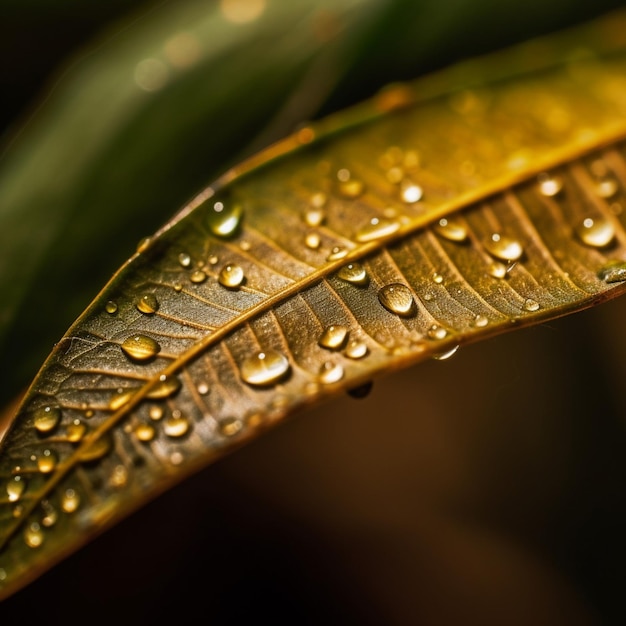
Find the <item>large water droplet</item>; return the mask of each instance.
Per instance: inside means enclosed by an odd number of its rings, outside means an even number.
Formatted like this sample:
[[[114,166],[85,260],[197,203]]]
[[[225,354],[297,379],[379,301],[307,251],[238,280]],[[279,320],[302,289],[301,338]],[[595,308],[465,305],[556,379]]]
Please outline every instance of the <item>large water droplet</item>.
[[[319,340],[319,345],[330,350],[338,350],[343,346],[348,336],[348,328],[342,325],[331,325],[331,326],[326,327]]]
[[[510,262],[517,261],[523,254],[523,248],[520,242],[515,239],[503,236],[495,232],[485,243],[485,247],[492,256],[500,260]]]
[[[459,221],[448,218],[441,218],[434,226],[435,231],[442,237],[450,241],[459,243],[465,241],[468,236],[467,228]]]
[[[175,412],[167,418],[163,423],[163,430],[166,435],[173,438],[183,437],[189,431],[190,425],[189,420],[178,412]]]
[[[415,314],[416,305],[412,294],[410,290],[406,285],[399,283],[391,283],[381,288],[378,293],[378,297],[381,304],[389,311],[398,315],[407,317]]]
[[[337,274],[340,279],[355,285],[367,285],[369,281],[367,273],[364,267],[359,263],[350,263],[342,267]]]
[[[155,313],[158,309],[159,305],[158,301],[156,297],[153,293],[147,293],[140,296],[136,303],[136,308],[141,312],[147,315],[151,315]]]
[[[39,471],[43,474],[47,474],[53,472],[56,467],[57,463],[57,458],[54,452],[48,449],[43,451],[42,455],[37,458],[37,467]]]
[[[209,228],[213,234],[219,237],[230,237],[235,234],[241,222],[243,211],[241,206],[236,203],[226,207],[223,203],[218,201],[214,203],[213,207],[209,210],[208,221]]]
[[[626,281],[626,261],[615,260],[608,263],[601,268],[598,273],[599,278],[607,283],[614,283]]]
[[[354,340],[347,345],[345,352],[345,356],[352,359],[360,359],[368,355],[368,348],[364,341]]]
[[[324,384],[330,384],[338,382],[344,377],[344,367],[339,363],[335,363],[331,361],[323,363],[320,370],[319,381]]]
[[[180,380],[176,376],[160,375],[158,383],[146,393],[146,397],[152,399],[162,399],[170,397],[180,390],[181,386]]]
[[[19,476],[15,476],[10,479],[6,486],[6,491],[10,502],[16,502],[20,499],[26,488],[26,482],[23,477]]]
[[[577,234],[583,243],[591,247],[602,248],[607,246],[612,243],[615,237],[615,230],[613,225],[609,220],[602,218],[594,219],[586,217],[576,230]]]
[[[539,192],[546,197],[554,197],[562,190],[563,182],[560,177],[551,176],[545,172],[538,177],[539,185]]]
[[[478,314],[474,319],[472,323],[474,327],[478,328],[482,328],[487,326],[489,322],[489,320],[486,316]]]
[[[259,352],[243,361],[240,368],[241,377],[248,384],[256,386],[263,386],[275,384],[285,376],[290,370],[290,365],[288,359],[284,355],[277,351],[271,350]]]
[[[241,286],[244,281],[245,277],[243,269],[239,265],[233,264],[228,264],[223,267],[219,273],[218,278],[218,282],[223,286],[231,289],[235,289]]]
[[[148,336],[139,334],[140,335],[133,335],[122,342],[121,347],[122,351],[132,360],[141,362],[150,360],[157,355],[160,350],[160,346],[156,340]]]
[[[44,540],[44,535],[39,523],[34,522],[27,526],[24,532],[24,540],[27,546],[34,549],[39,548],[43,544]]]
[[[185,268],[186,268],[190,267],[191,263],[191,258],[189,254],[184,252],[181,252],[178,256],[178,260],[181,266]]]
[[[45,406],[46,407],[41,407],[35,410],[33,416],[33,422],[37,431],[41,433],[48,433],[57,427],[61,419],[62,414],[60,409],[55,407]]]
[[[61,500],[61,507],[64,512],[68,514],[74,513],[78,508],[80,504],[80,498],[77,492],[73,489],[67,489],[64,493]]]
[[[398,221],[382,218],[372,218],[369,223],[358,230],[355,235],[355,239],[359,242],[364,243],[382,238],[390,235],[399,230],[400,225]]]

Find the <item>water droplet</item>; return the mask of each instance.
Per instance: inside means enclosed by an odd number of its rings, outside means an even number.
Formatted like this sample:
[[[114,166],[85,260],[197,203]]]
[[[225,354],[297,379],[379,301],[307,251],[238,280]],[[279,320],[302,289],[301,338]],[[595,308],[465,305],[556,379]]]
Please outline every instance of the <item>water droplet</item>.
[[[76,443],[81,441],[85,434],[87,429],[86,425],[76,418],[67,428],[66,434],[68,442]]]
[[[33,421],[35,429],[41,433],[49,433],[57,427],[61,419],[62,414],[60,409],[55,407],[45,406],[46,407],[41,407],[35,410],[33,416]]]
[[[366,285],[369,281],[367,273],[364,267],[359,263],[349,263],[340,269],[337,274],[340,279],[355,285]]]
[[[473,321],[473,326],[478,328],[482,328],[487,326],[489,322],[489,320],[486,316],[482,315],[476,315],[476,316]]]
[[[356,241],[363,243],[379,239],[390,235],[399,230],[400,225],[398,221],[381,218],[372,218],[369,223],[358,230],[355,235]]]
[[[348,249],[338,246],[334,246],[331,251],[327,258],[327,261],[332,262],[346,257],[348,253]]]
[[[242,379],[250,385],[259,386],[271,385],[276,383],[286,375],[290,369],[290,365],[288,359],[282,353],[272,350],[260,352],[244,360],[240,369]]]
[[[160,346],[157,341],[152,338],[145,335],[133,335],[122,342],[121,347],[122,351],[132,360],[141,362],[150,360],[157,355],[160,350]]]
[[[148,248],[151,242],[151,237],[148,236],[143,238],[138,242],[137,247],[136,249],[137,253],[141,253],[145,252]]]
[[[218,282],[223,286],[232,289],[240,287],[244,281],[245,277],[243,269],[239,265],[233,264],[228,264],[223,267],[219,273],[218,278]]]
[[[179,293],[182,291],[183,287],[182,283],[178,282],[177,282],[172,285],[172,286],[175,292]]]
[[[43,544],[44,538],[43,532],[39,524],[33,521],[26,529],[24,533],[24,540],[27,546],[34,549],[39,548]]]
[[[191,273],[190,277],[189,278],[192,283],[196,284],[200,284],[206,281],[207,279],[207,274],[202,270],[198,269]]]
[[[561,177],[551,176],[545,172],[538,177],[539,185],[539,192],[546,197],[553,197],[560,193],[564,184]]]
[[[95,440],[86,448],[80,451],[79,460],[82,462],[86,463],[97,460],[108,454],[111,450],[113,445],[110,436],[104,435]]]
[[[496,262],[491,262],[488,267],[487,270],[490,275],[495,278],[501,279],[505,277],[507,273],[507,266],[502,263]]]
[[[178,260],[180,265],[185,268],[186,268],[190,267],[191,263],[191,258],[189,254],[182,252],[178,255]]]
[[[381,288],[378,293],[378,298],[381,304],[390,312],[403,316],[412,316],[415,312],[415,302],[412,294],[409,288],[403,284],[399,283],[392,283]]]
[[[364,184],[360,180],[352,178],[350,171],[342,167],[337,173],[337,177],[339,181],[339,191],[341,195],[347,198],[352,199],[359,197],[364,192]]]
[[[151,293],[148,293],[143,295],[137,300],[136,304],[136,308],[141,312],[147,315],[151,315],[155,313],[159,308],[159,304],[157,299],[155,295]]]
[[[210,265],[215,265],[218,263],[219,259],[220,258],[216,255],[211,255],[208,260]]]
[[[439,235],[447,240],[460,243],[466,240],[468,236],[467,228],[460,222],[449,218],[441,218],[434,226],[435,230]]]
[[[250,242],[246,240],[242,240],[239,245],[240,249],[246,252],[250,250],[252,246]]]
[[[197,391],[200,395],[204,395],[208,394],[209,390],[209,386],[206,382],[202,382],[197,385]]]
[[[180,390],[181,386],[180,380],[176,376],[161,375],[157,384],[146,393],[146,397],[152,399],[164,399],[170,397]]]
[[[148,413],[151,420],[157,421],[160,420],[163,416],[164,412],[162,406],[158,405],[155,405],[151,406]]]
[[[20,499],[26,488],[26,481],[20,476],[15,476],[10,479],[6,486],[6,491],[10,502],[16,502]]]
[[[49,528],[55,525],[58,520],[58,513],[56,509],[51,505],[49,501],[44,500],[40,503],[43,510],[43,516],[41,520],[41,523],[44,527]]]
[[[221,434],[229,437],[233,436],[237,434],[241,431],[243,427],[243,423],[238,419],[233,417],[222,419],[219,423],[219,429]]]
[[[614,283],[626,281],[626,261],[622,261],[616,260],[617,261],[612,261],[603,266],[598,273],[599,278],[607,283]]]
[[[47,449],[43,451],[42,455],[37,458],[37,467],[40,473],[47,474],[53,472],[56,466],[57,462],[57,458],[55,454],[51,450]]]
[[[327,197],[325,193],[321,192],[316,192],[311,196],[310,201],[311,206],[317,209],[323,208],[327,202]],[[321,221],[316,224],[312,224],[307,221],[308,225],[315,226],[321,224]],[[323,215],[322,218],[323,221]]]
[[[344,369],[342,365],[338,363],[334,363],[330,361],[326,361],[320,368],[319,381],[324,384],[331,384],[340,381],[344,376]]]
[[[110,400],[108,406],[109,410],[116,411],[126,404],[127,404],[134,394],[136,390],[126,390],[120,389]]]
[[[610,178],[606,178],[597,182],[596,187],[596,192],[599,197],[606,199],[613,197],[617,193],[618,189],[618,184],[614,179]]]
[[[118,311],[118,305],[113,301],[108,301],[105,306],[105,310],[108,314],[113,315]]]
[[[238,204],[233,204],[227,207],[220,201],[214,203],[213,207],[209,210],[208,221],[208,225],[211,232],[218,237],[230,237],[235,234],[241,222],[243,212],[242,207]]]
[[[173,438],[183,437],[189,430],[190,426],[189,420],[185,417],[181,416],[177,413],[174,413],[166,419],[163,424],[163,430],[166,435]]]
[[[134,428],[134,433],[138,440],[142,442],[148,442],[154,439],[155,435],[155,430],[153,426],[147,423],[140,423]]]
[[[528,298],[529,299],[526,299],[523,306],[524,310],[525,310],[529,312],[534,312],[540,309],[540,304],[536,301],[532,299]]]
[[[459,345],[457,345],[444,352],[436,354],[431,357],[434,358],[432,359],[441,361],[446,360],[450,358],[458,351],[459,347]]]
[[[412,204],[416,203],[421,200],[423,196],[423,192],[422,188],[418,185],[408,180],[404,180],[401,185],[401,198],[404,202],[408,204]]]
[[[80,498],[77,492],[73,489],[67,489],[63,495],[61,502],[61,507],[64,512],[68,514],[74,513],[78,509],[80,502]]]
[[[306,210],[304,217],[305,223],[310,227],[317,227],[321,225],[325,219],[325,215],[324,211],[319,208],[315,208]]]
[[[611,222],[602,218],[597,219],[585,218],[576,230],[577,234],[583,243],[589,246],[600,248],[605,247],[612,243],[615,237],[615,230]]]
[[[485,242],[485,247],[492,256],[503,261],[511,262],[520,259],[523,254],[523,248],[520,242],[514,239],[495,233]]]
[[[348,336],[348,328],[341,325],[331,325],[324,330],[319,340],[319,345],[330,350],[338,350],[343,346]]]
[[[447,337],[448,333],[446,329],[435,324],[429,328],[428,333],[429,338],[437,340],[442,340]]]
[[[357,340],[353,340],[347,345],[345,352],[345,356],[352,359],[359,359],[365,357],[369,351],[367,346],[364,342]]]
[[[321,244],[321,240],[320,236],[316,233],[308,233],[305,237],[305,244],[308,248],[313,249],[318,249]]]
[[[442,284],[444,279],[442,275],[436,272],[434,272],[432,277],[433,281],[437,284]]]
[[[352,388],[347,391],[348,395],[356,399],[361,399],[367,397],[370,393],[373,387],[373,381],[369,381],[359,386]]]

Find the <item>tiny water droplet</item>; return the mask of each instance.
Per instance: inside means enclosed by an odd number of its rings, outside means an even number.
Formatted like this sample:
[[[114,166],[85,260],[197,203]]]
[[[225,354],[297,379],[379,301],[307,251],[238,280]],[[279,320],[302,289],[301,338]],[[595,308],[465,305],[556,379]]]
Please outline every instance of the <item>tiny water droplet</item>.
[[[432,277],[433,281],[437,284],[442,284],[444,279],[442,275],[436,272],[434,272]]]
[[[263,386],[275,384],[285,376],[290,370],[290,365],[288,359],[278,351],[268,350],[256,354],[244,360],[241,365],[240,370],[242,379],[248,384],[256,386]]]
[[[356,232],[355,237],[356,241],[363,243],[376,240],[390,235],[398,231],[400,227],[400,225],[398,221],[383,218],[372,218],[369,223],[362,227]]]
[[[356,399],[361,399],[367,397],[370,393],[373,387],[373,381],[369,381],[359,386],[352,388],[347,391],[348,395]]]
[[[132,360],[141,362],[150,360],[157,355],[160,350],[160,346],[156,340],[148,336],[139,334],[129,337],[122,342],[121,347],[122,351]]]
[[[342,267],[337,274],[340,279],[355,285],[366,285],[369,281],[367,273],[363,265],[356,263],[350,263]]]
[[[158,309],[159,305],[158,301],[156,297],[153,293],[149,293],[141,295],[136,304],[136,308],[141,312],[147,315],[151,315],[155,313]]]
[[[148,442],[154,439],[156,433],[154,428],[151,424],[145,423],[138,423],[134,429],[134,433],[138,440],[142,442]]]
[[[305,223],[310,227],[316,227],[320,226],[323,222],[325,218],[325,212],[319,208],[314,208],[306,210],[304,217]]]
[[[597,182],[595,189],[598,196],[605,199],[608,199],[612,197],[617,193],[618,189],[618,184],[614,179],[610,178],[606,178]]]
[[[151,406],[148,413],[150,418],[151,419],[155,421],[159,420],[163,417],[164,413],[162,406],[158,405],[154,405],[152,406]]]
[[[219,273],[218,278],[218,282],[223,286],[232,289],[240,287],[244,281],[245,277],[243,269],[239,265],[233,264],[228,264],[223,267]]]
[[[241,431],[243,427],[243,423],[238,419],[233,417],[222,419],[219,423],[219,429],[221,434],[225,436],[229,437],[233,436],[237,434]]]
[[[560,177],[552,176],[546,173],[544,173],[538,176],[539,186],[539,192],[546,197],[553,197],[560,193],[563,187],[563,182]]]
[[[60,409],[55,407],[45,406],[46,407],[41,407],[35,410],[33,416],[33,422],[36,430],[41,433],[49,433],[57,427],[61,419],[62,414]]]
[[[220,201],[214,203],[213,207],[209,210],[208,221],[208,226],[211,232],[216,236],[225,238],[233,236],[236,232],[241,222],[243,211],[241,205],[237,204],[233,204],[227,207]]]
[[[465,241],[469,235],[466,228],[461,222],[448,218],[441,218],[434,226],[436,232],[442,237],[450,241],[459,243]]]
[[[67,428],[66,434],[68,442],[75,443],[80,442],[84,436],[88,427],[78,419],[75,419]]]
[[[39,471],[43,474],[47,474],[53,472],[56,467],[57,463],[57,458],[54,452],[48,449],[43,451],[42,455],[37,458],[37,467]]]
[[[39,548],[43,544],[44,540],[44,535],[42,530],[39,524],[34,522],[28,526],[24,532],[24,540],[27,546],[34,549]]]
[[[16,502],[20,499],[24,492],[26,488],[26,481],[20,476],[15,476],[10,479],[6,486],[6,491],[10,502]]]
[[[208,394],[209,390],[209,386],[206,382],[202,382],[197,385],[197,391],[200,395],[204,395]]]
[[[331,384],[340,381],[344,376],[344,369],[342,365],[338,363],[335,363],[328,361],[323,363],[320,369],[319,381],[324,384]]]
[[[576,230],[577,234],[582,242],[587,245],[592,247],[601,248],[605,247],[612,243],[615,237],[615,229],[610,221],[603,218],[594,219],[586,217]]]
[[[190,267],[191,263],[191,258],[189,254],[187,253],[181,252],[178,256],[178,260],[180,265],[185,268],[186,268]]]
[[[427,333],[429,338],[437,340],[442,340],[447,337],[448,333],[446,329],[435,324],[429,328]]]
[[[349,170],[339,170],[338,175],[339,181],[339,191],[342,196],[349,199],[355,199],[362,195],[365,187],[362,181],[357,179],[351,178]],[[341,174],[347,171],[347,177]]]
[[[473,326],[478,328],[482,328],[487,326],[489,322],[489,320],[486,316],[482,315],[476,315],[476,316],[473,321]]]
[[[183,287],[182,283],[178,282],[177,282],[172,285],[172,286],[175,292],[179,293],[182,291]]]
[[[423,192],[422,188],[418,185],[408,180],[404,180],[401,185],[401,190],[400,194],[403,201],[408,204],[412,204],[416,203],[421,200],[423,196]]]
[[[220,258],[216,255],[211,255],[208,260],[209,264],[211,265],[215,265],[218,263],[219,259]]]
[[[73,489],[67,489],[63,495],[61,502],[61,507],[64,512],[68,514],[74,513],[78,508],[80,504],[80,498],[77,492]]]
[[[305,244],[308,248],[313,249],[318,249],[321,244],[321,239],[318,233],[308,233],[305,237]]]
[[[434,358],[432,359],[441,361],[446,360],[450,358],[458,351],[459,347],[459,345],[457,345],[444,352],[436,354],[431,357]]]
[[[164,399],[170,397],[180,390],[181,386],[180,380],[176,376],[160,375],[158,383],[146,393],[146,397],[152,399]]]
[[[342,325],[329,325],[323,332],[319,340],[319,345],[330,350],[339,350],[344,344],[348,336],[348,328]]]
[[[334,246],[331,251],[326,260],[330,262],[334,261],[339,260],[346,257],[348,253],[348,249],[338,246]]]
[[[86,448],[80,452],[79,459],[82,462],[86,463],[97,460],[108,454],[111,450],[113,445],[110,436],[104,435],[94,441]]]
[[[406,285],[399,283],[391,283],[381,288],[378,293],[378,298],[381,304],[389,311],[401,316],[410,316],[415,313],[416,305],[412,294],[410,290]]]
[[[189,420],[185,417],[175,414],[171,414],[163,423],[163,430],[166,435],[173,438],[183,437],[189,430],[190,426]]]
[[[523,254],[523,248],[520,242],[515,239],[503,236],[495,232],[485,243],[485,247],[492,256],[500,260],[510,262],[519,260]]]
[[[488,265],[487,271],[492,277],[500,279],[504,278],[507,274],[507,266],[502,263],[497,262],[493,262]]]
[[[614,283],[626,281],[626,261],[615,260],[608,263],[601,268],[598,273],[599,278],[607,283]]]
[[[524,306],[524,310],[528,311],[529,312],[534,312],[540,309],[540,304],[536,301],[530,298],[529,298],[527,299],[526,299],[523,306]]]
[[[206,281],[207,279],[207,275],[203,270],[199,269],[192,272],[189,278],[192,283],[196,284],[200,284]]]
[[[43,510],[43,516],[41,520],[41,523],[44,527],[49,528],[55,525],[58,520],[58,513],[56,509],[51,505],[49,501],[44,500],[40,503]]]
[[[113,315],[118,312],[118,306],[115,302],[111,300],[107,302],[105,306],[105,310],[108,314]]]
[[[369,351],[367,346],[364,342],[357,340],[352,340],[346,348],[345,352],[345,356],[352,359],[360,359],[366,356]]]

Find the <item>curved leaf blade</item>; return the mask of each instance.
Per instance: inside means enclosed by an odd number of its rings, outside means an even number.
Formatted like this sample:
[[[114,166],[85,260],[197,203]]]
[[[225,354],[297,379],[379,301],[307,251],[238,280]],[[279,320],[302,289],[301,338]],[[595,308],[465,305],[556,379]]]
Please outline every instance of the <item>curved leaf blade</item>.
[[[128,262],[56,347],[33,384],[3,444],[0,460],[0,594],[4,597],[146,501],[300,407],[365,383],[372,377],[431,357],[444,357],[461,344],[577,310],[624,292],[626,236],[621,202],[626,188],[625,55],[616,17],[589,30],[588,41],[600,40],[606,52],[547,67],[514,81],[502,79],[473,89],[439,89],[437,78],[383,93],[373,102],[304,130],[231,172],[200,195]]]

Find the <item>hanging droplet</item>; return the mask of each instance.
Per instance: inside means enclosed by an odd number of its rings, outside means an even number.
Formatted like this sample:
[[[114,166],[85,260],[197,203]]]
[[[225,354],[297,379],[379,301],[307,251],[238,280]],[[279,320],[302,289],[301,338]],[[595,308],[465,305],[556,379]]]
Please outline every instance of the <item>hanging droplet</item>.
[[[358,230],[355,235],[356,241],[363,243],[376,240],[390,235],[399,230],[400,226],[398,221],[382,218],[372,218],[369,223]]]
[[[437,340],[442,340],[447,337],[448,333],[446,329],[435,324],[429,328],[427,333],[429,338]]]
[[[201,284],[207,280],[207,274],[203,270],[199,269],[194,271],[193,271],[189,277],[190,281],[195,284]]]
[[[305,237],[305,244],[308,248],[313,249],[318,249],[321,244],[321,240],[320,236],[316,233],[308,233]]]
[[[319,208],[308,209],[305,213],[304,218],[305,223],[310,227],[316,227],[320,226],[323,222],[325,218],[325,212]]]
[[[240,225],[243,214],[242,207],[238,204],[233,204],[227,207],[220,201],[214,203],[213,207],[209,210],[208,221],[208,225],[211,232],[216,236],[225,238],[233,236]]]
[[[28,525],[24,533],[24,540],[27,546],[34,549],[39,548],[43,543],[44,539],[44,535],[39,523],[34,522]]]
[[[186,268],[190,267],[191,263],[191,258],[189,254],[184,252],[181,252],[178,256],[178,260],[180,265],[185,268]]]
[[[6,491],[10,502],[16,502],[20,499],[24,492],[26,488],[26,481],[20,476],[15,476],[10,479],[6,486]]]
[[[597,182],[595,190],[598,196],[605,199],[608,199],[614,196],[617,192],[619,188],[617,183],[614,179],[610,178],[606,178]]]
[[[381,304],[389,311],[398,315],[407,317],[411,316],[415,313],[416,305],[412,294],[410,290],[406,285],[399,283],[392,283],[381,288],[378,293],[378,298]]]
[[[42,455],[37,458],[37,467],[39,471],[43,474],[47,474],[53,472],[56,467],[57,463],[57,458],[55,454],[51,450],[47,449],[43,451]]]
[[[347,391],[348,395],[356,399],[361,399],[367,397],[370,393],[373,387],[373,381],[369,381],[359,386],[352,388]]]
[[[243,428],[243,423],[238,418],[231,417],[220,420],[219,425],[219,429],[221,434],[228,437],[231,437],[239,433]]]
[[[344,344],[348,336],[348,328],[341,325],[329,325],[323,332],[319,340],[319,346],[332,350],[339,350]]]
[[[67,440],[72,443],[77,443],[81,441],[85,434],[87,429],[86,425],[79,420],[80,419],[76,419],[67,427],[66,434]]]
[[[290,371],[290,365],[288,359],[282,353],[272,350],[257,353],[257,354],[244,360],[240,368],[241,377],[246,383],[256,386],[261,386],[272,385],[280,381]]]
[[[55,407],[45,406],[46,407],[41,407],[35,410],[33,414],[33,423],[36,430],[41,433],[49,433],[57,427],[61,419],[62,415],[61,410]]]
[[[434,272],[432,278],[434,283],[435,282],[437,284],[442,284],[444,279],[442,275],[436,272]]]
[[[148,293],[143,295],[137,300],[136,304],[136,308],[141,312],[147,315],[151,315],[155,313],[158,309],[159,305],[158,301],[156,297],[153,293]]]
[[[459,345],[457,345],[444,352],[433,355],[432,358],[433,360],[437,360],[441,361],[446,360],[450,358],[458,351],[459,347]]]
[[[450,241],[459,243],[465,241],[468,236],[467,228],[459,221],[448,218],[442,218],[435,224],[434,228],[438,235]]]
[[[610,221],[603,218],[594,219],[586,217],[576,230],[577,234],[583,243],[591,247],[602,248],[607,246],[612,243],[615,237],[615,230],[613,225]]]
[[[489,322],[489,320],[486,316],[478,314],[474,319],[473,322],[473,326],[477,328],[482,328],[487,326]]]
[[[109,300],[105,305],[105,310],[108,314],[113,315],[118,312],[118,306],[116,302]]]
[[[400,193],[402,201],[408,204],[412,204],[416,203],[421,200],[423,196],[423,192],[422,188],[418,185],[408,180],[404,180],[401,185],[401,191]]]
[[[68,514],[74,513],[78,508],[80,504],[80,498],[77,492],[73,489],[67,489],[63,495],[61,502],[61,507],[64,512]]]
[[[179,412],[175,412],[163,422],[163,430],[166,435],[173,438],[183,437],[189,430],[190,426],[189,420],[185,417],[181,416]]]
[[[538,177],[539,185],[539,192],[546,197],[553,197],[560,193],[564,184],[560,177],[551,176],[545,172]]]
[[[79,461],[86,463],[100,459],[109,453],[114,445],[109,435],[103,435],[94,441],[87,447],[81,450],[79,456]]]
[[[502,263],[498,262],[493,262],[488,265],[487,270],[490,276],[495,278],[500,279],[504,278],[507,274],[507,266]]]
[[[228,264],[223,267],[219,273],[218,278],[218,282],[223,286],[231,289],[235,289],[241,286],[244,281],[245,277],[243,269],[239,265],[233,264]]]
[[[495,233],[485,242],[485,247],[492,256],[500,260],[510,262],[519,260],[523,254],[523,248],[520,242],[514,239]]]
[[[353,359],[360,359],[366,356],[369,351],[367,346],[364,342],[357,340],[353,340],[348,344],[344,353],[346,357]]]
[[[150,360],[158,354],[160,350],[160,346],[156,340],[148,336],[139,334],[129,337],[122,342],[121,347],[122,351],[131,359],[135,361],[141,362]]]
[[[338,246],[334,246],[331,251],[326,260],[330,262],[334,261],[339,260],[346,257],[348,253],[348,249]]]
[[[356,263],[350,263],[344,266],[338,271],[337,276],[341,279],[352,284],[359,285],[367,285],[369,281],[367,273],[363,265]]]
[[[133,395],[135,394],[136,390],[126,390],[120,389],[116,394],[112,396],[110,400],[108,405],[108,409],[112,411],[116,411],[129,402]]]
[[[320,367],[319,381],[325,385],[329,385],[338,382],[343,378],[344,374],[343,366],[339,363],[334,363],[331,361],[327,361],[323,363],[321,369]]]
[[[152,399],[162,399],[170,397],[180,390],[181,386],[180,380],[176,376],[160,375],[158,383],[146,393],[146,397]]]
[[[529,312],[534,312],[540,309],[540,304],[536,301],[530,298],[527,299],[526,299],[523,306],[524,310],[525,310]]]
[[[599,278],[607,283],[614,283],[626,281],[626,261],[615,260],[608,263],[601,268],[598,273]]]
[[[58,513],[56,509],[51,505],[49,501],[44,500],[40,503],[43,510],[43,516],[41,520],[41,525],[47,528],[50,528],[55,525],[58,520]]]
[[[148,442],[153,440],[155,436],[156,432],[153,426],[147,423],[141,423],[135,426],[134,433],[138,440],[142,442]]]

